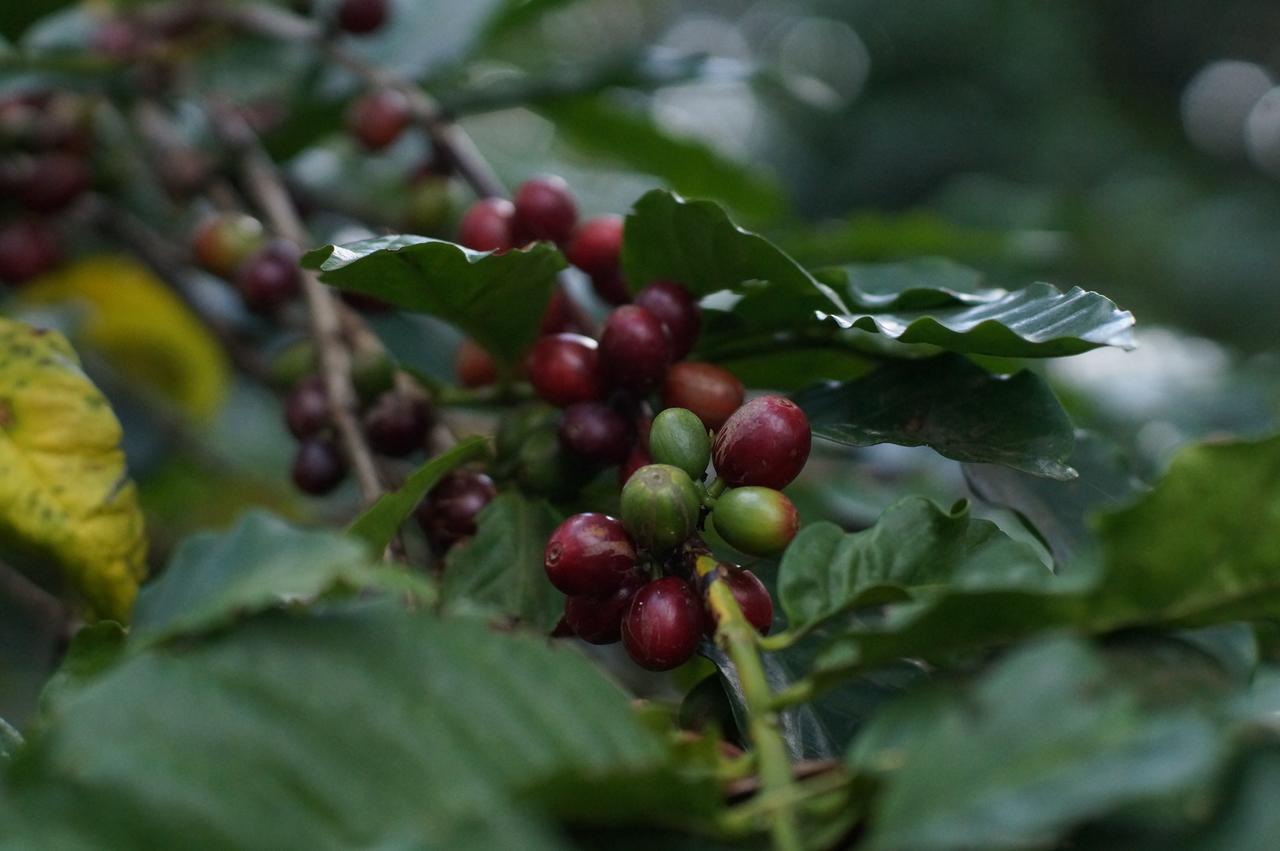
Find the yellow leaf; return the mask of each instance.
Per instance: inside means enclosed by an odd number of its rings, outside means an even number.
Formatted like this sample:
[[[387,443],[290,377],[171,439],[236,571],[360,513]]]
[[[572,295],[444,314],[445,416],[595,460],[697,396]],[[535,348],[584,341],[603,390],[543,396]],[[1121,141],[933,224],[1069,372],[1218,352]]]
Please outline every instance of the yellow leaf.
[[[57,564],[66,579],[101,617],[125,621],[146,568],[146,539],[135,486],[126,472],[121,427],[104,396],[81,370],[74,350],[62,335],[0,317],[0,534],[8,543]]]
[[[226,396],[229,383],[229,366],[218,342],[180,299],[145,267],[127,256],[97,255],[69,264],[21,289],[20,299],[27,303],[81,303],[90,308],[83,323],[76,329],[75,340],[100,352],[117,371],[168,398],[197,420],[215,416]]]

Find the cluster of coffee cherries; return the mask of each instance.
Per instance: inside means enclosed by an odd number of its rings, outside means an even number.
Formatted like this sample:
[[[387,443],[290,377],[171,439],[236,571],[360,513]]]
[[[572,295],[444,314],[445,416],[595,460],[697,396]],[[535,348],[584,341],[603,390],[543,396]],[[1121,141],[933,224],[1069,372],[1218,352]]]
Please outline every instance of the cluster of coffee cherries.
[[[245,212],[219,212],[207,216],[198,223],[191,236],[193,258],[206,270],[233,283],[244,303],[252,312],[268,316],[274,315],[301,294],[300,251],[296,245],[284,239],[270,238],[260,221]]]

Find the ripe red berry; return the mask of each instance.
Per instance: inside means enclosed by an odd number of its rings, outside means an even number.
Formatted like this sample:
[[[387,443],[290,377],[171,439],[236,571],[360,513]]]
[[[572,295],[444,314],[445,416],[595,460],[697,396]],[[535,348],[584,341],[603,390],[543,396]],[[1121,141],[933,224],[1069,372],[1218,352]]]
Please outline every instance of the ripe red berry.
[[[337,10],[337,21],[341,29],[351,34],[366,34],[381,28],[387,16],[387,0],[341,0]]]
[[[498,494],[491,478],[483,473],[465,470],[456,470],[447,475],[431,490],[415,512],[415,518],[434,549],[441,553],[458,541],[476,534],[478,515]]]
[[[810,453],[811,433],[806,415],[797,405],[784,397],[771,395],[752,399],[737,410],[717,433],[713,446],[713,459],[717,474],[732,486],[756,485],[776,489],[784,488],[800,473]]]
[[[496,364],[486,350],[471,339],[463,339],[456,352],[454,362],[455,371],[461,384],[467,387],[481,387],[491,385],[497,381],[498,375]]]
[[[20,195],[21,204],[31,211],[39,213],[54,213],[63,210],[80,196],[89,187],[91,175],[88,163],[82,157],[64,153],[50,153],[36,158],[24,180]]]
[[[632,300],[625,280],[620,271],[615,271],[591,278],[592,286],[597,295],[608,304],[617,306],[626,304]]]
[[[506,251],[516,246],[513,221],[514,217],[514,207],[510,201],[500,198],[485,198],[477,201],[467,210],[460,222],[458,240],[459,244],[477,251]]]
[[[20,220],[0,226],[0,280],[10,284],[23,283],[52,269],[58,262],[61,255],[60,242],[57,234],[51,226],[39,220]]]
[[[274,240],[249,257],[241,264],[236,274],[236,286],[248,308],[259,313],[271,313],[301,293],[301,277],[298,264],[299,252],[294,244],[281,240]]]
[[[346,475],[346,463],[340,451],[332,441],[323,437],[310,437],[300,444],[293,463],[292,474],[293,481],[300,490],[313,495],[322,495],[330,492],[340,484]]]
[[[681,284],[668,280],[659,280],[651,283],[636,295],[634,302],[656,316],[670,338],[673,360],[679,360],[689,353],[697,341],[701,318],[700,307],[690,292]]]
[[[532,348],[527,359],[527,370],[530,382],[541,397],[552,404],[562,407],[579,402],[595,401],[602,397],[604,389],[596,340],[581,335],[563,333],[541,337]]]
[[[569,595],[602,595],[611,593],[621,587],[631,575],[635,565],[635,549],[620,520],[600,513],[583,513],[569,517],[552,533],[545,550],[544,566],[549,580],[557,589]]]
[[[577,207],[565,181],[561,177],[547,176],[528,180],[519,186],[514,197],[515,224],[517,234],[528,240],[547,240],[559,243],[565,242],[571,237],[577,218]]]
[[[391,145],[411,123],[411,113],[407,97],[397,89],[379,89],[365,94],[353,102],[347,114],[346,121],[349,132],[369,151],[380,151]]]
[[[241,263],[263,245],[264,237],[262,225],[257,219],[245,214],[223,213],[210,216],[201,221],[193,232],[192,247],[196,259],[206,270],[225,278],[230,278]]]
[[[621,633],[624,646],[629,656],[642,667],[656,671],[669,670],[682,664],[692,657],[705,623],[702,601],[689,583],[677,577],[664,577],[646,585],[635,594],[623,620]]]
[[[663,407],[682,407],[693,411],[710,430],[719,430],[729,418],[743,403],[744,389],[740,380],[726,369],[707,363],[685,361],[674,364],[668,372],[663,387]]]
[[[600,337],[600,359],[608,380],[617,386],[639,393],[645,393],[661,385],[672,360],[670,341],[658,318],[643,308],[633,305],[624,305],[614,310],[606,321]]]
[[[557,287],[553,292],[541,319],[539,327],[539,334],[544,336],[552,334],[579,331],[571,306],[569,297],[564,290]]]
[[[627,418],[610,406],[599,402],[584,402],[571,405],[565,409],[558,430],[561,445],[569,452],[585,461],[602,465],[618,464],[624,461],[630,452],[632,441],[631,427]]]
[[[622,217],[615,215],[606,215],[585,221],[575,230],[565,252],[568,261],[591,277],[606,277],[616,273],[619,267],[624,225]]]
[[[370,448],[381,454],[396,457],[404,456],[422,447],[432,420],[432,413],[426,400],[420,397],[413,397],[390,390],[380,396],[364,417],[363,426]]]
[[[290,432],[297,438],[302,439],[317,433],[329,424],[331,412],[323,381],[319,375],[310,375],[299,381],[290,392],[285,405],[286,422]]]
[[[612,593],[600,596],[569,596],[565,602],[564,620],[573,633],[588,643],[599,645],[617,643],[621,637],[621,623],[634,595],[644,580],[642,574],[634,573],[622,586]]]
[[[761,634],[769,634],[773,619],[773,603],[768,591],[756,575],[748,570],[730,566],[723,579],[730,589],[746,620]],[[715,627],[714,617],[707,611],[708,632],[714,631]]]

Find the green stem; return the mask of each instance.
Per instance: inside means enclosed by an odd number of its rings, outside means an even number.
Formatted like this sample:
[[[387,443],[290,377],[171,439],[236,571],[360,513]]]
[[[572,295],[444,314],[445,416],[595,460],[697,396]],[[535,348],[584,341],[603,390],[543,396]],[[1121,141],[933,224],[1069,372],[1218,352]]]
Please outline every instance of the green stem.
[[[802,678],[781,691],[775,693],[773,697],[773,706],[777,709],[782,709],[791,706],[808,702],[812,700],[816,692],[815,683],[811,680]]]

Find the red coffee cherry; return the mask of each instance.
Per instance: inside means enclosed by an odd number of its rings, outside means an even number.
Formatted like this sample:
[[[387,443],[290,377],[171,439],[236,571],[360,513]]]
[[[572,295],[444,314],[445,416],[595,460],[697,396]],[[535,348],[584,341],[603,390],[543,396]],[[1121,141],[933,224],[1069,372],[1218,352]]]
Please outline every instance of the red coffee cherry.
[[[565,181],[556,175],[530,179],[518,187],[514,200],[516,233],[525,240],[546,240],[558,243],[566,242],[570,237],[577,219],[577,207]]]
[[[810,451],[811,433],[807,418],[800,408],[785,397],[770,395],[751,400],[737,410],[717,433],[713,446],[713,460],[717,474],[732,486],[756,485],[768,488],[781,489],[794,480],[804,466]]]
[[[382,394],[364,416],[363,426],[369,445],[374,451],[387,456],[402,457],[422,447],[432,420],[432,413],[425,399],[391,391]]]
[[[330,421],[331,411],[323,380],[319,375],[311,375],[300,380],[290,392],[285,405],[286,422],[290,432],[300,440],[315,434],[328,426]]]
[[[572,311],[569,296],[558,286],[553,292],[541,319],[539,327],[539,334],[543,336],[580,330]]]
[[[467,210],[460,222],[458,240],[459,244],[477,251],[504,251],[515,247],[516,243],[514,233],[514,207],[510,201],[500,198],[485,198],[477,201]]]
[[[606,215],[584,221],[575,231],[565,253],[569,262],[592,278],[610,276],[618,271],[623,237],[624,220],[618,215]]]
[[[570,517],[558,526],[549,539],[545,552],[544,565],[549,580],[558,589],[567,595],[603,595],[612,593],[626,583],[635,566],[635,549],[620,520],[600,513],[582,513]]]
[[[496,364],[486,350],[471,339],[463,339],[455,354],[454,365],[459,381],[463,386],[475,388],[491,385],[497,381],[498,375]]]
[[[610,594],[599,596],[573,596],[566,598],[564,620],[573,633],[588,643],[599,645],[617,643],[621,637],[621,623],[634,595],[644,581],[643,575],[636,573],[619,588]]]
[[[627,418],[607,404],[596,402],[584,402],[567,406],[560,422],[558,433],[561,444],[566,450],[585,461],[606,466],[623,462],[629,454],[633,438],[630,424]]]
[[[19,220],[0,226],[0,281],[10,284],[21,284],[50,270],[59,262],[61,254],[60,241],[56,231],[47,223],[37,220]]]
[[[779,555],[796,535],[799,527],[799,518],[793,503],[782,493],[771,488],[756,486],[731,488],[719,497],[715,505],[711,516],[715,529],[728,544],[743,553],[763,557]]]
[[[611,305],[624,305],[631,301],[629,290],[626,282],[620,271],[616,270],[607,274],[591,277],[592,288],[602,300]]]
[[[85,159],[76,155],[61,153],[50,153],[36,158],[24,181],[20,195],[22,205],[33,212],[50,214],[63,210],[84,193],[90,185],[91,175],[89,166]]]
[[[663,407],[684,407],[694,412],[709,429],[718,431],[728,419],[743,403],[744,389],[740,380],[730,372],[713,364],[685,361],[674,364],[667,373],[663,388]]]
[[[377,30],[382,27],[386,19],[388,10],[387,0],[341,0],[337,9],[336,18],[340,29],[352,34],[366,34]]]
[[[193,231],[192,248],[196,259],[205,269],[223,278],[231,278],[239,265],[262,246],[265,239],[262,224],[252,216],[238,213],[223,213],[209,216],[200,222]]]
[[[389,147],[411,123],[411,111],[407,97],[401,91],[387,88],[366,93],[353,102],[347,113],[346,121],[349,132],[369,151],[376,152]]]
[[[301,443],[296,454],[292,470],[292,478],[297,487],[306,493],[314,495],[324,495],[335,489],[346,476],[346,462],[338,448],[330,439],[318,436],[308,438]]]
[[[773,603],[768,591],[756,575],[750,571],[733,566],[729,567],[722,579],[729,587],[746,620],[760,633],[767,635],[771,628],[773,617]],[[708,608],[707,615],[709,633],[713,633],[716,627],[714,618]]]
[[[630,450],[627,457],[620,466],[618,479],[620,487],[624,486],[637,470],[654,463],[648,451],[639,441]]]
[[[245,260],[240,266],[236,274],[236,286],[248,309],[258,313],[272,313],[301,293],[301,275],[298,263],[300,254],[294,244],[281,240],[274,240]]]
[[[689,353],[696,343],[699,334],[701,314],[699,305],[690,292],[681,284],[668,280],[658,280],[649,284],[635,296],[634,303],[644,308],[657,317],[670,338],[673,360],[679,360]]]
[[[562,333],[539,338],[527,357],[527,370],[530,382],[541,397],[552,404],[561,407],[580,402],[596,401],[603,396],[604,388],[596,341],[582,335]]]
[[[498,495],[491,477],[479,472],[466,470],[455,470],[444,477],[428,494],[415,510],[415,518],[435,551],[443,552],[462,539],[476,535],[478,514]]]
[[[639,393],[645,393],[661,385],[671,363],[671,343],[658,318],[643,308],[633,305],[624,305],[614,310],[606,320],[600,339],[600,359],[608,380],[615,385]]]
[[[646,585],[635,594],[622,622],[622,641],[629,656],[642,667],[656,671],[668,670],[679,666],[692,657],[704,627],[703,603],[689,583],[677,577],[664,577]]]

